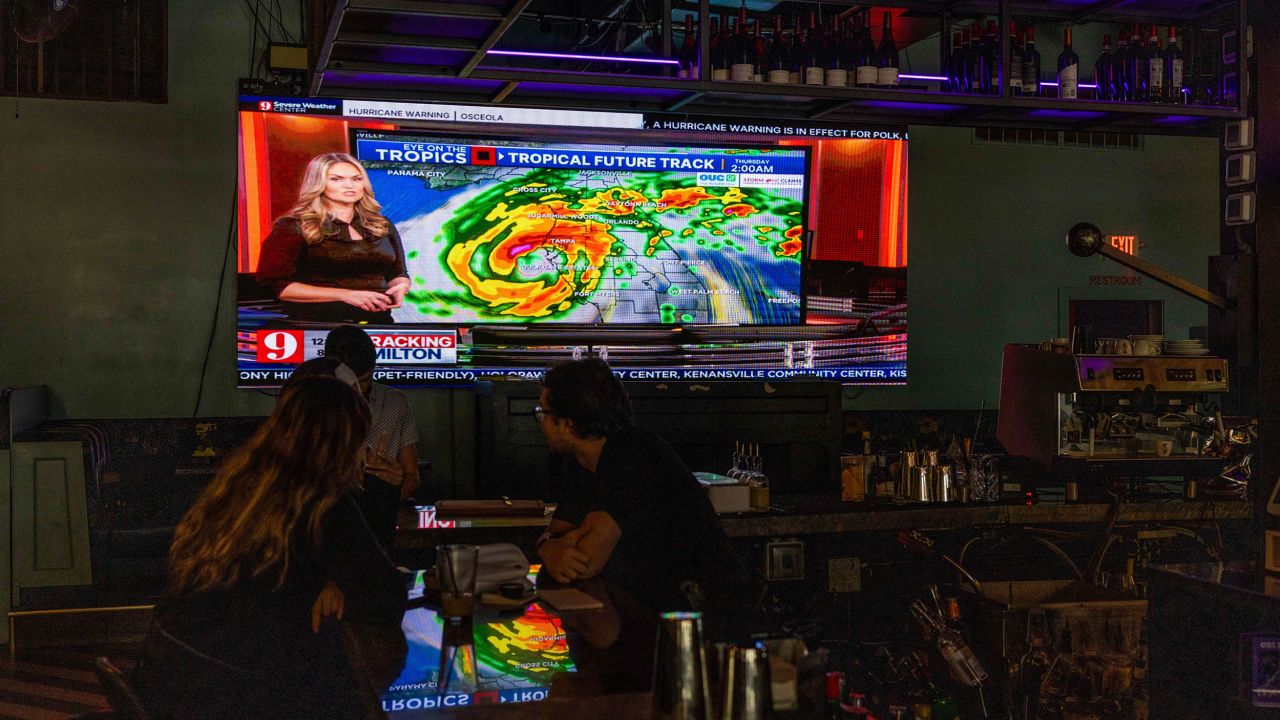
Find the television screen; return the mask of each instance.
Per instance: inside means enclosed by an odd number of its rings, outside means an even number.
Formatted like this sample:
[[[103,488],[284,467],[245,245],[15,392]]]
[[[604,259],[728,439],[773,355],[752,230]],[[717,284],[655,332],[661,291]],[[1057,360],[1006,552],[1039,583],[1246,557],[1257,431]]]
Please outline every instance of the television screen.
[[[397,385],[447,385],[501,378],[536,378],[554,362],[586,356],[602,356],[624,380],[829,379],[858,384],[897,384],[906,382],[906,132],[815,123],[777,127],[641,115],[314,99],[304,100],[246,97],[241,98],[237,332],[239,385],[246,387],[279,385],[296,364],[321,354],[327,332],[341,323],[361,323],[379,348],[378,380]]]

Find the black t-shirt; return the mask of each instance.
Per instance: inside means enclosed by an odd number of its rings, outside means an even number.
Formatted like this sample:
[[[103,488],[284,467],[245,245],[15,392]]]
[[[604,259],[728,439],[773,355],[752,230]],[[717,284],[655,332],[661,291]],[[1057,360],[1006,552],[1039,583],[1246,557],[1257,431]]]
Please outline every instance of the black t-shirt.
[[[733,554],[710,501],[675,451],[652,431],[632,426],[607,437],[594,476],[584,470],[557,509],[556,518],[578,525],[590,511],[606,511],[621,528],[621,537],[602,573],[604,578],[659,611],[684,609],[680,582],[695,579],[706,593],[743,577],[742,568]]]

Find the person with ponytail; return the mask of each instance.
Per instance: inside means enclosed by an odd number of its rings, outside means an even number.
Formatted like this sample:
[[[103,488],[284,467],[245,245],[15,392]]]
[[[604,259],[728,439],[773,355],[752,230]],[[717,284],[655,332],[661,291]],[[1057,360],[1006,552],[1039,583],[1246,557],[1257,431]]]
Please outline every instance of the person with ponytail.
[[[282,302],[290,318],[304,321],[393,323],[392,310],[401,306],[411,284],[406,268],[405,253],[396,227],[382,215],[364,167],[350,154],[334,152],[314,156],[305,170],[297,203],[288,214],[278,219],[262,245],[256,276],[258,284]]]

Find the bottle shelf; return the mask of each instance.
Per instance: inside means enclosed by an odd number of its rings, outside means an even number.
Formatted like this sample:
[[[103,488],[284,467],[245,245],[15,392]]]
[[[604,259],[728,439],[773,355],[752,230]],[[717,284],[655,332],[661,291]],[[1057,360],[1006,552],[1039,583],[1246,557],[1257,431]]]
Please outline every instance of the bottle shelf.
[[[547,23],[547,15],[529,11],[529,0],[509,0],[504,8],[485,0],[456,0],[447,3],[410,0],[352,0],[337,4],[313,53],[312,95],[552,108],[588,108],[722,118],[726,121],[796,121],[1022,127],[1202,135],[1219,133],[1223,122],[1245,116],[1235,107],[939,92],[937,80],[917,80],[905,69],[904,87],[888,89],[741,82],[675,78],[675,62],[661,58],[545,51],[512,52],[511,28],[519,22]],[[1111,0],[1089,3],[902,0],[891,6],[950,18],[941,24],[1002,11],[1017,19],[1114,22],[1145,21],[1188,24],[1220,7],[1234,9],[1238,2]],[[712,7],[706,3],[674,2],[673,7],[702,14]],[[1051,77],[1052,58],[1045,54],[1043,75]],[[729,12],[737,6],[714,5],[714,13]],[[663,42],[672,46],[669,30]]]

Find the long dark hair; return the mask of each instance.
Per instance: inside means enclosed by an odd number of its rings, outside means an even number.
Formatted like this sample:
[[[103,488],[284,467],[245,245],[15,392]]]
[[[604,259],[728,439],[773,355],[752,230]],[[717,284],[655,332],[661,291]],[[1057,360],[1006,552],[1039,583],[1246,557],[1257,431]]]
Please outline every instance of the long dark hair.
[[[313,543],[321,543],[321,518],[359,478],[360,450],[368,433],[370,418],[366,403],[355,390],[334,377],[316,376],[302,378],[281,396],[272,414],[246,444],[229,456],[176,529],[170,555],[170,584],[180,594],[233,586],[240,581],[270,572],[277,573],[277,587],[283,583],[288,567],[290,543],[299,524],[305,527]]]

